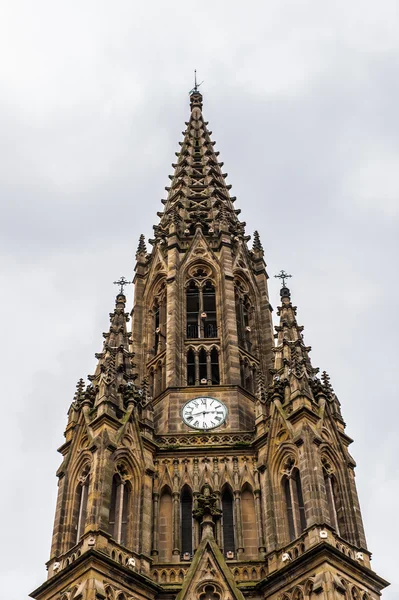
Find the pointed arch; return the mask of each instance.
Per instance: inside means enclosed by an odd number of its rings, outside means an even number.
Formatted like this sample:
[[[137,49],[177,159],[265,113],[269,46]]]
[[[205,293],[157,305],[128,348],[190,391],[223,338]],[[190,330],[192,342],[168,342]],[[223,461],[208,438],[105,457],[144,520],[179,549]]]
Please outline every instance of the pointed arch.
[[[172,558],[173,545],[172,536],[172,529],[171,525],[173,521],[173,506],[172,493],[169,486],[164,486],[161,490],[160,496],[159,511],[159,560],[162,562],[169,562]]]
[[[193,510],[193,500],[191,488],[187,485],[184,485],[181,491],[180,500],[180,528],[181,550],[181,554],[193,554],[193,518],[192,514]]]
[[[196,363],[194,350],[190,348],[187,353],[187,385],[190,386],[195,386],[196,384]]]

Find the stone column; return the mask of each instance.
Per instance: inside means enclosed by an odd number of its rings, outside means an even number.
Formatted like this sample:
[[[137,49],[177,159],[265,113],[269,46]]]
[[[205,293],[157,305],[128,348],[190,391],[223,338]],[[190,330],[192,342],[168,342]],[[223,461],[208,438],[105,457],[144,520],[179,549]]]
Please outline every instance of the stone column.
[[[199,380],[199,355],[198,350],[195,350],[195,385],[198,386],[199,386],[200,381]]]
[[[173,492],[173,551],[173,555],[179,556],[180,554],[180,492]]]
[[[261,506],[261,496],[260,489],[254,490],[255,508],[257,526],[258,542],[258,547],[259,553],[264,553],[266,549],[264,540],[263,529],[262,511]]]
[[[234,501],[235,523],[236,536],[237,548],[237,555],[244,553],[243,543],[242,526],[241,503],[241,494],[239,490],[234,490]]]

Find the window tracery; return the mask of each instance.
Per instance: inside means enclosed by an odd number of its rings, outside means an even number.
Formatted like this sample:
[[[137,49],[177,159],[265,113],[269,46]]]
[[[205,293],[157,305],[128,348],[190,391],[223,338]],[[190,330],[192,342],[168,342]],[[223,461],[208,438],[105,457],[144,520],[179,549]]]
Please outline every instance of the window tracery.
[[[219,356],[219,348],[215,346],[208,347],[204,345],[199,347],[190,347],[187,352],[186,357],[186,364],[187,368],[186,372],[187,384],[189,386],[212,385],[220,385],[220,379]]]
[[[214,338],[218,337],[217,324],[216,301],[216,292],[214,283],[210,277],[211,274],[210,269],[204,266],[196,266],[189,271],[189,279],[186,285],[186,338],[191,339]]]
[[[197,592],[197,596],[198,600],[221,600],[222,596],[219,588],[216,584],[208,583],[203,585],[199,588]]]

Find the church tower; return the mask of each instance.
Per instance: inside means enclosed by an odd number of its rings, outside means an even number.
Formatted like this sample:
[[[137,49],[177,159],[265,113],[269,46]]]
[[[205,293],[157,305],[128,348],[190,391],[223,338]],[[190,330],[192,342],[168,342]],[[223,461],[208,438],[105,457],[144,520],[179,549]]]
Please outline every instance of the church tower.
[[[94,374],[79,381],[69,412],[58,477],[59,489],[47,581],[31,595],[37,600],[293,600],[377,600],[387,583],[371,570],[355,482],[354,467],[340,405],[327,374],[312,366],[284,275],[275,335],[273,329],[263,248],[257,231],[251,247],[224,172],[202,112],[202,96],[196,87],[190,95],[190,115],[161,212],[148,250],[143,235],[138,244],[134,280],[134,307],[128,315],[122,281]]]

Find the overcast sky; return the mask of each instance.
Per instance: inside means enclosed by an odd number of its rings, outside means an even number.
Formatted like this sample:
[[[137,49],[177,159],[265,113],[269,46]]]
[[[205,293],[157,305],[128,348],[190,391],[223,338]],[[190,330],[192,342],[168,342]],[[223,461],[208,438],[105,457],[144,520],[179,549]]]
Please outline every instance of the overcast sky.
[[[268,265],[272,305],[278,305],[278,283],[272,276],[282,268],[293,274],[290,285],[307,344],[313,345],[312,364],[328,371],[341,403],[348,434],[356,440],[350,450],[357,461],[357,481],[369,547],[374,554],[373,569],[393,583],[382,598],[391,600],[399,598],[398,549],[398,392],[397,388],[399,167],[399,34],[397,1],[345,0],[208,1],[181,1],[3,0],[0,4],[0,249],[1,253],[2,477],[2,548],[0,598],[22,600],[45,579],[57,490],[55,472],[62,459],[55,449],[62,444],[66,415],[78,379],[93,371],[116,292],[112,282],[122,274],[131,279],[139,233],[151,236],[189,110],[188,97],[196,67],[204,96],[204,112],[249,233],[259,228]]]

